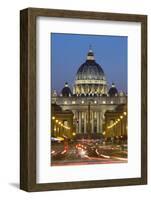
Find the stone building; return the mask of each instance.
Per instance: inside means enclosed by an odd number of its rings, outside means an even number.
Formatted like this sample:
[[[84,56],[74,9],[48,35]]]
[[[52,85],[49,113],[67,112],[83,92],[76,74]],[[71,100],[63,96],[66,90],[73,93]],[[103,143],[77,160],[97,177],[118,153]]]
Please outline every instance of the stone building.
[[[62,110],[62,109],[59,105],[53,104],[51,104],[51,112],[52,116],[51,123],[51,136],[54,137],[66,137],[71,138],[73,134],[74,129],[73,128],[73,115],[72,111],[68,110]]]
[[[120,104],[122,105],[118,105],[115,110],[111,111],[106,111],[105,114],[104,133],[107,138],[123,138],[127,139],[127,105],[125,104]]]

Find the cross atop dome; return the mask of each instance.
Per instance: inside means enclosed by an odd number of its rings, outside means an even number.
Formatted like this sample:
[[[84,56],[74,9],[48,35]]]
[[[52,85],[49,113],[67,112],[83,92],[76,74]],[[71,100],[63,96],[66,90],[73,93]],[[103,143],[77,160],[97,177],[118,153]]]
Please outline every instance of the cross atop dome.
[[[87,56],[87,60],[95,60],[93,50],[92,52],[92,47],[93,46],[89,45],[89,50]]]

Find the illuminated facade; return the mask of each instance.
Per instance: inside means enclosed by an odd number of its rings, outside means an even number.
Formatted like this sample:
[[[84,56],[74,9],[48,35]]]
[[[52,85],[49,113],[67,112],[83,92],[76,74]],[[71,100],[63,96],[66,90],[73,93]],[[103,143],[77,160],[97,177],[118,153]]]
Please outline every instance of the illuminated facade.
[[[60,106],[64,111],[68,110],[72,111],[73,115],[73,125],[76,135],[80,137],[95,136],[102,136],[104,132],[103,128],[105,121],[105,115],[106,111],[113,111],[120,105],[127,104],[127,95],[123,92],[118,92],[118,91],[114,83],[111,87],[112,88],[108,89],[108,85],[105,74],[102,68],[95,60],[94,55],[91,49],[90,49],[87,55],[86,61],[80,66],[78,70],[76,75],[74,84],[71,90],[67,82],[59,95],[56,91],[53,91],[52,96],[52,102]]]
[[[51,133],[52,137],[66,137],[71,138],[72,135],[74,130],[73,129],[73,115],[72,111],[66,110],[62,110],[62,109],[59,105],[53,104],[51,106],[51,112],[52,116],[51,123]]]
[[[119,138],[127,139],[127,105],[125,104],[120,104],[122,105],[118,105],[115,110],[111,111],[106,111],[105,116],[104,131],[104,135],[105,133],[106,137]]]

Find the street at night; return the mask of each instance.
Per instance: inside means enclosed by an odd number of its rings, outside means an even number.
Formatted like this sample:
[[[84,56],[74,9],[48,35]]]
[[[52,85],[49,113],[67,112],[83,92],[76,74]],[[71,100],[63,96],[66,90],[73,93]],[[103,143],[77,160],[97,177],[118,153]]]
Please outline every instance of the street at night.
[[[127,163],[128,161],[127,141],[128,135],[128,129],[127,118],[128,114],[127,105],[127,100],[128,96],[127,91],[127,37],[96,35],[69,34],[53,33],[51,37],[52,43],[52,67],[51,102],[51,117],[50,121],[51,127],[51,147],[50,166],[65,166],[80,165],[99,164],[122,163]],[[110,55],[114,57],[114,61],[110,59]],[[107,52],[103,50],[107,48]]]
[[[127,145],[125,144],[114,144],[100,140],[91,140],[81,139],[81,140],[69,142],[57,141],[59,142],[52,142],[51,151],[51,166],[57,166],[76,165],[80,165],[97,164],[101,164],[122,163],[126,163],[127,161]]]

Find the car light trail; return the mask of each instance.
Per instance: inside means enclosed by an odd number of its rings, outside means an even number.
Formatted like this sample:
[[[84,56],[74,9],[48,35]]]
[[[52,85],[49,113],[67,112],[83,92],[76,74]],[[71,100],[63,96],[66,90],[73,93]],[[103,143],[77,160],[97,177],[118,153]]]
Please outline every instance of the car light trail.
[[[108,158],[112,158],[111,157],[106,155],[100,154],[102,157],[110,159]]]
[[[64,154],[68,151],[66,150],[65,150],[60,153],[63,154]]]

